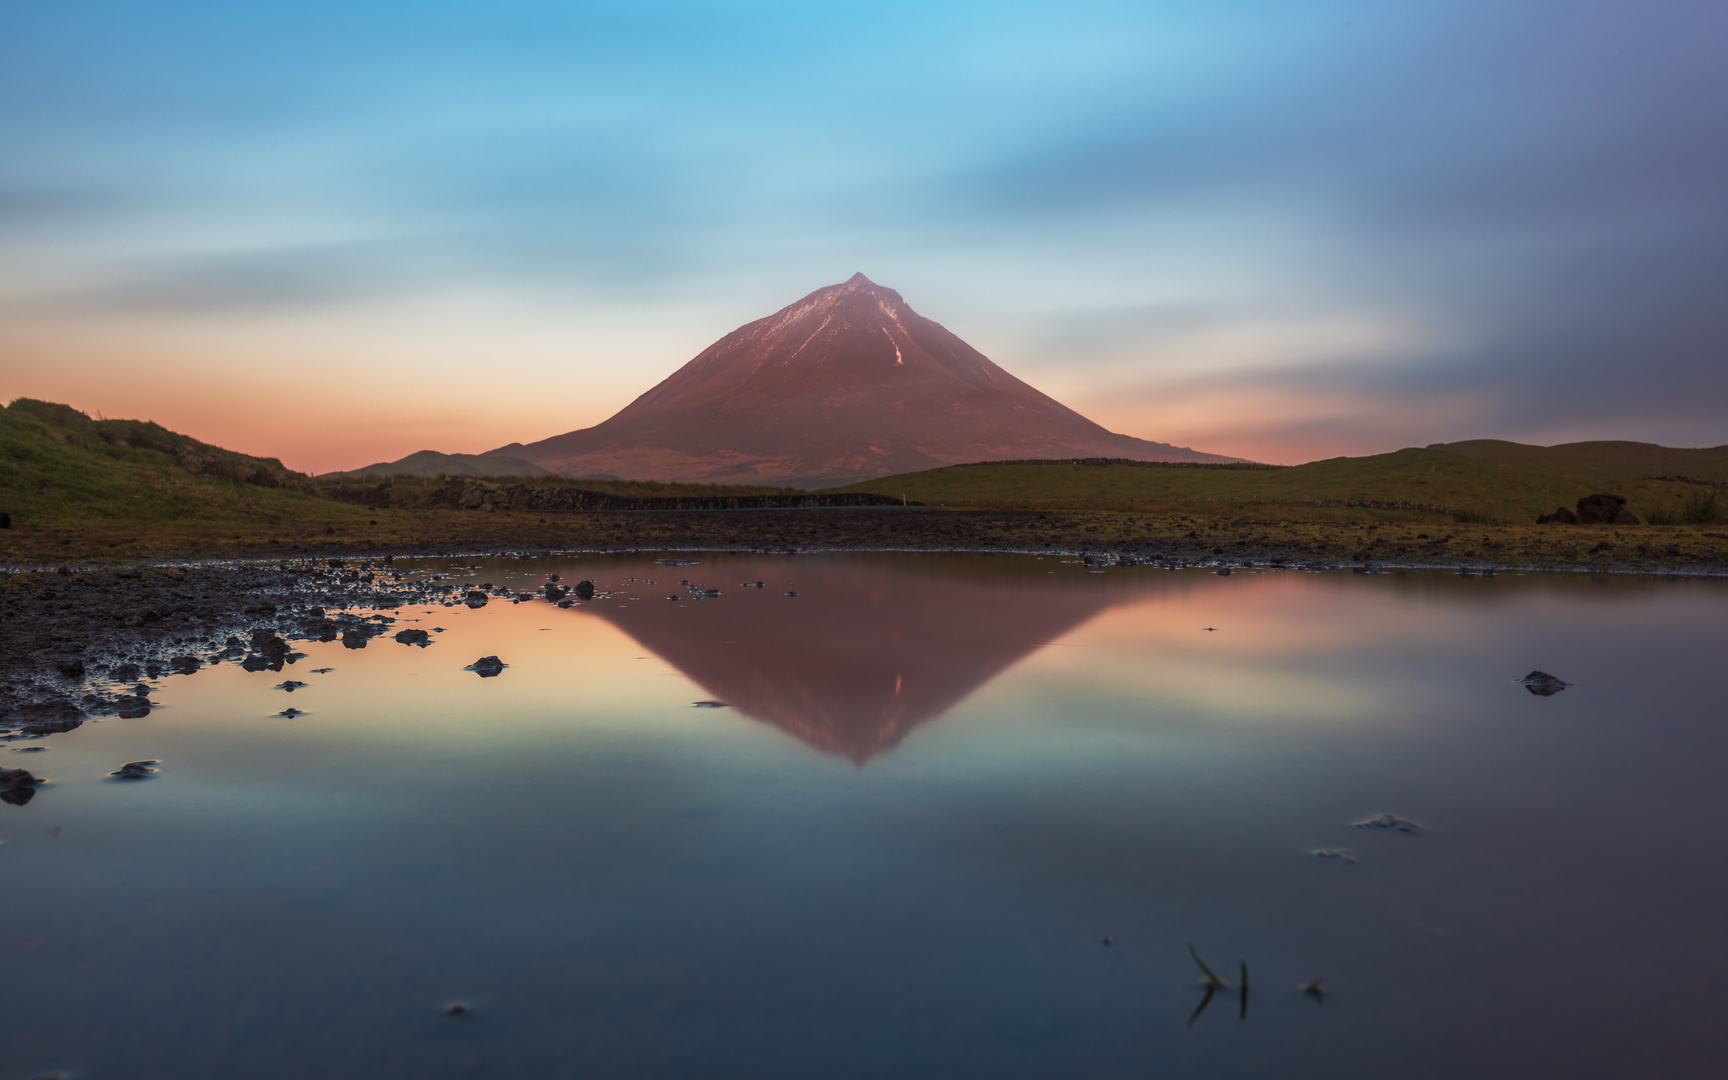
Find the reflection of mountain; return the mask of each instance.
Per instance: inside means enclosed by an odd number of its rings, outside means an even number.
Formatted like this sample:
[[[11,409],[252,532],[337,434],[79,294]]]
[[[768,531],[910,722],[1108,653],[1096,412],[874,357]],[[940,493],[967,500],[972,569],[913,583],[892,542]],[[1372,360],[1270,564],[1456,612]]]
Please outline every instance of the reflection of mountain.
[[[1110,606],[1121,595],[1098,577],[1081,583],[1002,576],[937,576],[901,569],[884,560],[811,560],[797,564],[798,597],[783,596],[785,588],[745,589],[707,573],[707,584],[722,589],[721,598],[669,603],[664,597],[683,588],[648,587],[623,611],[617,604],[598,603],[587,609],[607,619],[718,698],[745,715],[780,728],[822,750],[843,755],[858,763],[898,745],[915,726],[936,718],[1025,655]]]

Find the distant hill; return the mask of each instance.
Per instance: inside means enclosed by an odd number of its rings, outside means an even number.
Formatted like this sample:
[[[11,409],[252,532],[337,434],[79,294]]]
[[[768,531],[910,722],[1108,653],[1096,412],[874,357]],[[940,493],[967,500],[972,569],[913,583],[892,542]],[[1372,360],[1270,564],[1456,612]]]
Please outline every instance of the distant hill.
[[[446,454],[423,449],[396,461],[373,464],[359,469],[319,474],[318,480],[373,477],[380,478],[401,475],[423,477],[452,476],[505,476],[536,477],[552,475],[551,471],[521,458],[499,455]]]
[[[1224,461],[1237,460],[1111,432],[1017,379],[942,326],[914,312],[899,294],[858,274],[730,333],[611,418],[594,427],[493,451],[526,458],[563,475],[706,482],[791,484],[812,487],[969,461],[1102,456],[1143,460]]]
[[[1328,504],[1421,510],[1473,519],[1523,522],[1599,490],[1628,496],[1630,509],[1646,519],[1679,520],[1688,506],[1713,490],[1692,483],[1629,478],[1626,464],[1617,465],[1618,476],[1595,472],[1564,473],[1516,466],[1434,448],[1409,449],[1376,456],[1331,459],[1284,468],[1137,463],[1087,464],[1064,462],[971,464],[864,481],[835,490],[881,493],[936,505],[1152,503]]]
[[[1427,448],[1518,468],[1544,472],[1638,479],[1655,476],[1676,475],[1728,483],[1728,446],[1694,449],[1666,447],[1647,443],[1624,441],[1591,441],[1543,447],[1500,440],[1472,440],[1463,442],[1432,444]]]
[[[66,405],[21,398],[0,409],[0,508],[20,521],[84,516],[120,520],[206,520],[242,511],[253,512],[262,501],[315,500],[310,477],[285,468],[278,460],[249,456],[208,444],[142,420],[96,420]]]

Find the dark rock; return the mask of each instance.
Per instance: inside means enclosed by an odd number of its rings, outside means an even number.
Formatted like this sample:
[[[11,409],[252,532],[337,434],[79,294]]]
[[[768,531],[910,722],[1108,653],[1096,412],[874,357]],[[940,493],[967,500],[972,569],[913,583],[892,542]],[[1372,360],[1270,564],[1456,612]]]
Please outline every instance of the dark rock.
[[[0,529],[9,529],[11,526],[11,520],[9,512],[0,512]]]
[[[288,680],[279,684],[272,688],[288,692],[292,692],[297,689],[305,687],[307,684],[294,680]]]
[[[583,580],[578,582],[575,588],[575,592],[579,600],[588,601],[592,600],[595,594],[595,583],[591,580]]]
[[[34,797],[37,789],[30,786],[21,786],[0,790],[0,802],[20,806],[28,804]]]
[[[341,643],[345,649],[365,649],[368,642],[368,636],[356,630],[348,630],[341,635]]]
[[[1578,524],[1578,516],[1571,510],[1563,506],[1558,508],[1551,514],[1539,515],[1536,520],[1536,524],[1548,524],[1552,523],[1569,524]]]
[[[150,703],[144,699],[133,699],[134,703],[124,704],[117,708],[114,715],[122,719],[135,719],[147,717],[152,709]]]
[[[188,675],[194,673],[202,666],[202,662],[197,658],[192,656],[177,656],[170,660],[170,669],[177,674]]]
[[[486,605],[489,601],[490,597],[483,591],[476,589],[467,591],[464,601],[469,608],[477,609]]]
[[[85,673],[85,664],[81,658],[66,658],[55,662],[54,667],[59,674],[68,679],[81,679]]]
[[[483,678],[497,677],[507,666],[495,655],[481,658],[464,669],[474,671]]]
[[[1519,681],[1531,694],[1539,696],[1552,696],[1571,684],[1564,682],[1557,677],[1539,670],[1535,670]]]
[[[548,580],[555,583],[561,580],[561,575],[555,573],[548,575]]]
[[[22,769],[0,769],[0,787],[13,787],[37,784],[38,780],[29,771]]]
[[[397,642],[407,645],[416,645],[423,648],[431,644],[429,634],[424,629],[405,629],[395,633],[394,638]]]
[[[136,664],[128,663],[114,667],[109,674],[109,678],[122,682],[129,682],[137,680],[141,673],[141,668]]]
[[[85,717],[85,712],[69,701],[61,700],[36,702],[15,708],[7,718],[7,722],[18,727],[25,735],[36,736],[59,733],[72,730],[81,725]]]
[[[146,779],[158,771],[149,767],[159,763],[155,758],[125,763],[118,769],[108,775],[124,780]]]
[[[1353,823],[1358,828],[1376,828],[1387,829],[1412,834],[1420,833],[1420,826],[1410,820],[1401,818],[1389,813],[1381,813],[1375,816]]]
[[[1581,498],[1577,504],[1577,518],[1579,524],[1602,524],[1635,525],[1640,523],[1639,519],[1625,508],[1626,498],[1618,495],[1597,493]]]

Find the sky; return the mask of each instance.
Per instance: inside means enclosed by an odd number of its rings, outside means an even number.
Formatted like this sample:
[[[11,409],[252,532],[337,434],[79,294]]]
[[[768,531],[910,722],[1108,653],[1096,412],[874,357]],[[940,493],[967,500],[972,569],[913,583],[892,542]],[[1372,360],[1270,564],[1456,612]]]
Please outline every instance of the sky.
[[[1687,446],[1728,444],[1728,5],[1687,0],[1173,0],[1161,3],[684,3],[70,0],[10,0],[0,8],[0,399],[42,397],[110,417],[136,417],[316,473],[419,451],[476,452],[597,424],[730,330],[862,270],[1018,376],[1115,431],[1280,464],[1485,436],[1541,443],[1614,438]]]

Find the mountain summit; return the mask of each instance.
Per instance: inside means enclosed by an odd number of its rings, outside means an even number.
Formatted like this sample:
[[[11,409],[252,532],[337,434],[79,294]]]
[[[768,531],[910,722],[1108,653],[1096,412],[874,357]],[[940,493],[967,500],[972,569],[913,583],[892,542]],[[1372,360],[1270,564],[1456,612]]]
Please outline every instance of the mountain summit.
[[[877,285],[860,273],[728,334],[617,414],[598,425],[526,445],[512,444],[489,453],[521,457],[564,475],[709,482],[770,482],[816,487],[964,462],[1027,458],[1120,457],[1142,460],[1203,461],[1237,460],[1112,433],[1012,376],[942,326],[915,313],[896,291]]]

